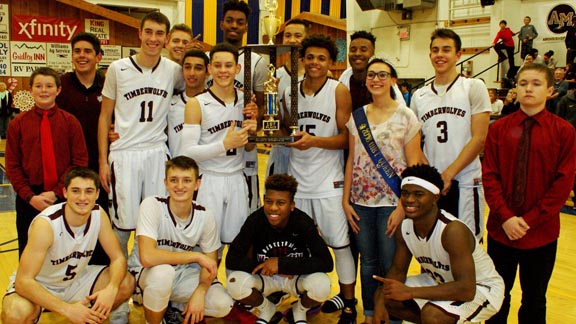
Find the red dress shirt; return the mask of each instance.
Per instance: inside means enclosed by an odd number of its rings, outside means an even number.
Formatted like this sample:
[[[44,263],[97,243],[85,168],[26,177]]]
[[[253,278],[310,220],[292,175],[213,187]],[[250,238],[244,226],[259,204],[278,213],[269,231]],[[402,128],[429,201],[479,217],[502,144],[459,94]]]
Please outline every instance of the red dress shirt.
[[[7,176],[15,191],[23,199],[27,199],[35,194],[31,188],[33,186],[42,186],[43,179],[42,153],[40,139],[40,125],[42,118],[42,109],[35,107],[31,110],[20,114],[10,123],[7,134],[5,157]],[[48,117],[50,121],[56,161],[57,172],[59,179],[58,183],[51,189],[58,197],[63,197],[63,179],[66,172],[74,166],[88,166],[88,156],[83,133],[79,122],[74,116],[55,106],[49,110]]]
[[[544,109],[543,111],[533,116],[536,121],[532,129],[527,176],[528,181],[524,206],[520,207],[516,210],[512,210],[513,178],[518,145],[522,131],[522,123],[527,116],[521,109],[496,121],[490,126],[485,146],[482,168],[485,197],[490,210],[487,226],[488,234],[498,242],[519,249],[529,249],[541,247],[558,239],[560,227],[559,212],[568,197],[573,185],[576,168],[576,131],[571,124]],[[520,239],[512,241],[508,239],[502,227],[503,222],[514,216],[522,216],[530,228],[525,236]]]

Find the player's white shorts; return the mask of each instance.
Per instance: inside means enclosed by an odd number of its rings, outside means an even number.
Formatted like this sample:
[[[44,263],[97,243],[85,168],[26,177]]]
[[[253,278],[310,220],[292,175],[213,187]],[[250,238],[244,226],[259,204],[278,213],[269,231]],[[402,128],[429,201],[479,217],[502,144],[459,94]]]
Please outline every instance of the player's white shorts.
[[[328,275],[324,273],[315,273],[304,275],[296,275],[292,277],[288,277],[276,275],[272,276],[264,276],[257,274],[253,275],[242,271],[234,271],[228,275],[228,288],[231,295],[239,300],[246,298],[251,295],[253,288],[259,291],[266,297],[275,292],[282,292],[290,294],[291,296],[298,297],[305,292],[313,300],[320,302],[324,301],[329,297],[331,284]]]
[[[176,303],[175,305],[186,305],[190,297],[199,284],[200,268],[197,264],[172,266],[175,271],[174,278],[172,282],[169,300]],[[206,292],[205,299],[205,316],[224,317],[232,307],[234,302],[224,287],[216,280],[215,280]],[[136,282],[136,291],[139,295],[146,291],[146,287],[157,280],[152,273],[151,269],[156,267],[148,268],[131,269],[131,273],[135,274]],[[135,296],[135,301],[140,301],[141,296]],[[161,265],[165,267],[170,265]],[[166,300],[166,305],[168,304],[168,300]],[[170,287],[166,288],[170,291]]]
[[[261,207],[261,203],[259,189],[258,164],[258,157],[257,148],[255,148],[251,151],[244,150],[244,173],[246,177],[248,186],[248,192],[250,214]]]
[[[133,150],[111,151],[109,155],[109,161],[111,172],[111,192],[112,200],[111,217],[113,224],[117,229],[129,231],[134,230],[136,227],[140,203],[146,197],[155,195],[162,196],[166,196],[166,191],[164,183],[165,173],[165,162],[170,158],[168,150],[165,143],[151,148],[138,150]]]
[[[220,236],[222,244],[230,244],[239,232],[249,214],[247,179],[241,171],[233,173],[218,173],[201,171],[201,184],[198,190],[196,201],[199,205],[203,206],[212,212],[216,220],[217,225],[220,230]]]
[[[273,174],[288,174],[288,169],[290,152],[291,148],[281,145],[274,145],[271,149],[268,159],[266,172],[266,176],[269,176]]]
[[[475,185],[466,185],[461,183],[459,186],[459,192],[458,211],[459,213],[458,218],[467,225],[478,240],[482,239],[484,231],[484,220],[485,202],[483,186],[481,184]]]
[[[88,265],[88,267],[83,271],[77,274],[76,280],[75,280],[67,287],[63,289],[52,289],[41,284],[45,289],[59,299],[68,303],[73,303],[86,300],[86,297],[92,294],[96,282],[101,273],[107,268],[107,266],[99,265]],[[16,271],[11,276],[9,285],[6,294],[6,296],[15,292],[15,283]]]
[[[439,307],[448,313],[453,314],[459,317],[458,323],[481,322],[491,318],[500,308],[502,304],[504,287],[503,288],[503,281],[501,285],[493,286],[476,285],[476,294],[473,300],[469,302],[449,301],[442,301],[419,299],[414,299],[421,310],[427,303],[431,303]],[[414,276],[409,276],[405,283],[408,287],[423,287],[436,286],[437,284],[428,274],[421,274]],[[490,303],[489,299],[499,302],[496,304]]]
[[[347,220],[342,205],[342,196],[324,198],[310,199],[295,198],[295,204],[297,208],[303,211],[313,219],[318,227],[321,235],[325,241],[327,245],[335,249],[342,248],[349,246],[348,225]]]

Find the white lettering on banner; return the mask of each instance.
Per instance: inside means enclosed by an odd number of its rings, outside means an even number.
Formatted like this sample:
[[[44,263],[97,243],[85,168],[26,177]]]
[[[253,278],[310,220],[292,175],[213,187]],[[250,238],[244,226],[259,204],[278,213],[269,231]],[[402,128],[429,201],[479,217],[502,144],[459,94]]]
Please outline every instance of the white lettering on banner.
[[[72,26],[73,28],[62,21],[58,24],[38,23],[36,19],[33,19],[29,22],[24,23],[22,22],[18,22],[21,29],[18,32],[19,35],[24,34],[30,39],[33,39],[33,36],[62,36],[67,38],[67,40],[71,40],[78,26]]]

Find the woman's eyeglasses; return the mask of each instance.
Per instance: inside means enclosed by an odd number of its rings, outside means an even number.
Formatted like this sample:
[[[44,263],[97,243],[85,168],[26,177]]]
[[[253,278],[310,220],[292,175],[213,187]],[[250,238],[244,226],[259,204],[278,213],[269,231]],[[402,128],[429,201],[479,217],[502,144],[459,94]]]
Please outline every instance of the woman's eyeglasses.
[[[385,80],[391,75],[389,72],[383,71],[376,72],[372,71],[369,71],[367,74],[367,79],[372,80],[377,76],[379,80]]]

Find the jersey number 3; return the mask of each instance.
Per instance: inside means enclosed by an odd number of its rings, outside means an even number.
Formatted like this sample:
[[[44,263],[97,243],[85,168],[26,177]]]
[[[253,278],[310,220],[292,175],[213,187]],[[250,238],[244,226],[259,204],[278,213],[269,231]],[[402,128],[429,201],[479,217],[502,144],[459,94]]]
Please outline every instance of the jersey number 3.
[[[438,121],[436,125],[440,132],[440,136],[437,136],[437,141],[440,143],[445,143],[448,141],[448,137],[447,122],[445,121]]]
[[[153,106],[154,102],[152,101],[150,101],[146,104],[146,101],[142,101],[140,105],[141,107],[141,115],[139,121],[140,122],[152,122],[153,120]],[[146,117],[146,107],[147,105],[148,111],[148,117]]]

